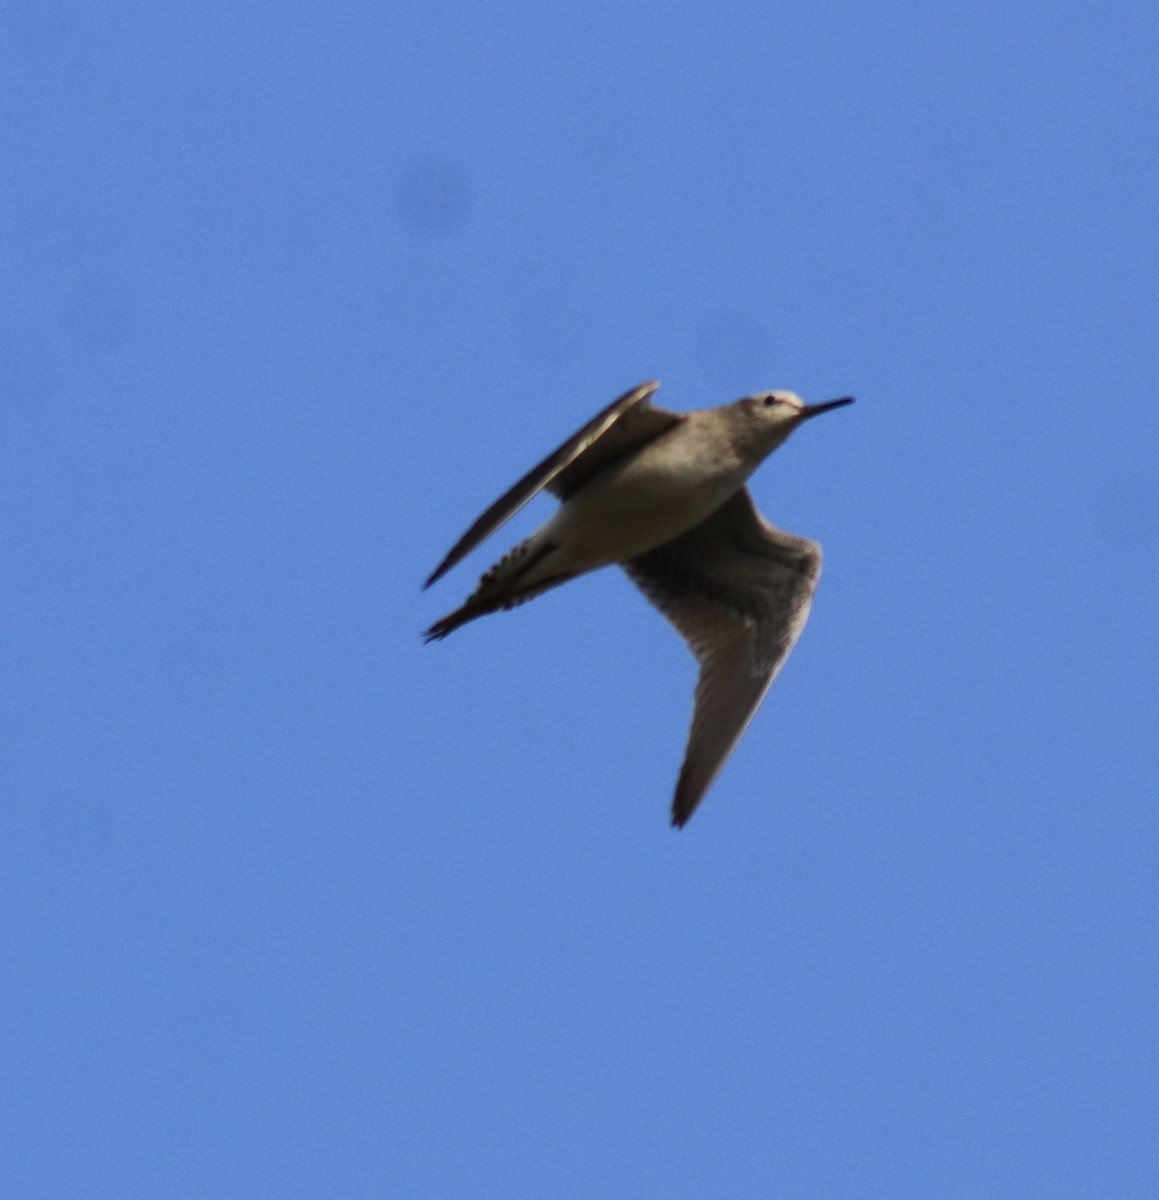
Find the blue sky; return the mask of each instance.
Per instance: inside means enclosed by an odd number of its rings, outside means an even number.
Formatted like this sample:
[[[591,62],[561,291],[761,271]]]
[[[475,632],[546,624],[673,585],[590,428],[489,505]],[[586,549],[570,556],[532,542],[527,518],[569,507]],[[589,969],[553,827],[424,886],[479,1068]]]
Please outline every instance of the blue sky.
[[[986,1197],[1152,1197],[1159,1186],[1159,947],[1157,939],[1157,304],[1156,13],[1152,4],[524,4],[260,5],[10,6],[0,50],[4,110],[0,599],[3,805],[0,1188],[25,1200],[47,1197]],[[666,824],[696,673],[686,648],[617,571],[602,572],[426,648],[419,632],[466,596],[478,573],[551,508],[544,501],[427,594],[419,584],[479,510],[624,388],[653,376],[668,408],[699,408],[772,386],[859,403],[807,427],[756,476],[752,491],[770,520],[822,542],[827,562],[808,629],[734,758],[684,832]]]

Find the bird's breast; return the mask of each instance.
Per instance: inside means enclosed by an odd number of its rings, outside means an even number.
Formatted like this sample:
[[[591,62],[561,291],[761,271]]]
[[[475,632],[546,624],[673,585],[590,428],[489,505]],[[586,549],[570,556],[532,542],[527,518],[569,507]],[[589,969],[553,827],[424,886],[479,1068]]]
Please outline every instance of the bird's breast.
[[[717,510],[744,482],[743,473],[697,464],[678,456],[644,455],[606,470],[568,498],[542,532],[561,547],[555,562],[577,572],[629,560],[685,533]]]

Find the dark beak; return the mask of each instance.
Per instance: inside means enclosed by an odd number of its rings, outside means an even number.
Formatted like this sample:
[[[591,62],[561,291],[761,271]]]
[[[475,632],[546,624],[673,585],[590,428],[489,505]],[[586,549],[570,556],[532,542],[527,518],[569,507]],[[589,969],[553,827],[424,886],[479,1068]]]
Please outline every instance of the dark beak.
[[[845,397],[830,401],[804,407],[801,411],[802,419],[808,419],[828,411],[854,403],[854,397]]]

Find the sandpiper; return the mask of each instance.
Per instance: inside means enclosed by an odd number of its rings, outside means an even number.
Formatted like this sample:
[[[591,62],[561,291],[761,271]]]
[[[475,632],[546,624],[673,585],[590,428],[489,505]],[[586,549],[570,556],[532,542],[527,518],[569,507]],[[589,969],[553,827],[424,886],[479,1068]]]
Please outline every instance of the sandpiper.
[[[553,516],[485,573],[468,601],[425,631],[426,641],[440,639],[476,617],[516,606],[587,571],[617,563],[687,641],[700,666],[691,730],[671,809],[672,824],[680,828],[688,821],[739,740],[805,624],[822,563],[818,544],[774,528],[760,515],[745,485],[752,472],[807,419],[853,402],[852,396],[810,406],[788,391],[764,391],[718,408],[682,413],[664,411],[650,402],[660,384],[652,380],[626,392],[514,485],[477,519],[425,582],[428,588],[545,488],[563,502]]]

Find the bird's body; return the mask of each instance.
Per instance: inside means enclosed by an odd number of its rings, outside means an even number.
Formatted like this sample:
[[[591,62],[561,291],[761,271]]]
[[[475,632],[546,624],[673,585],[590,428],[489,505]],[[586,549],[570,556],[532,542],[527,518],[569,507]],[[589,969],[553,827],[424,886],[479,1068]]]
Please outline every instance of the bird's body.
[[[427,581],[428,587],[540,491],[547,488],[563,501],[555,514],[486,573],[468,602],[427,630],[427,640],[442,638],[465,623],[487,613],[514,606],[587,571],[618,563],[681,632],[702,664],[693,727],[673,809],[673,823],[683,825],[735,745],[804,624],[820,568],[820,549],[813,543],[775,529],[759,516],[744,485],[754,470],[805,418],[852,401],[845,399],[807,408],[792,392],[761,393],[719,408],[679,414],[652,407],[649,399],[659,385],[651,382],[625,394],[516,484],[473,525]]]
[[[535,535],[556,548],[527,579],[562,572],[570,576],[628,560],[669,541],[703,521],[743,485],[749,472],[722,436],[723,430],[697,421],[704,413],[687,413],[680,424],[661,434],[638,453],[630,454],[602,470],[589,483],[570,495]]]

